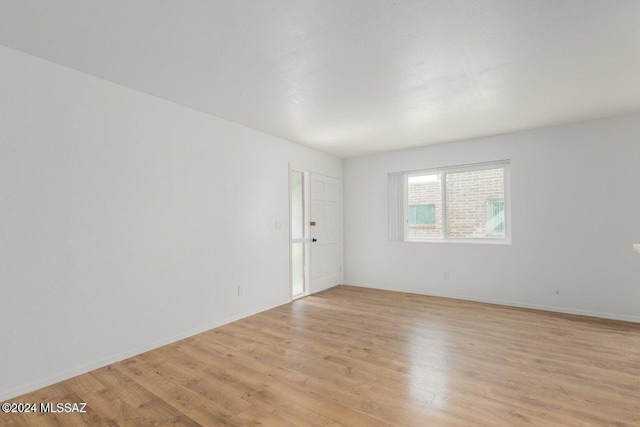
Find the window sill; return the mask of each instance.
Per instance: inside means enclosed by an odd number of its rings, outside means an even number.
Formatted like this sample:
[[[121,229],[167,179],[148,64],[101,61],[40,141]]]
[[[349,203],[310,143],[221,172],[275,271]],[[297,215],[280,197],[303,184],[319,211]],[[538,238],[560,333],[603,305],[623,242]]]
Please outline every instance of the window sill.
[[[472,239],[450,239],[405,239],[404,242],[409,243],[443,243],[466,244],[477,244],[500,245],[511,245],[512,243],[510,238],[498,239],[487,238],[485,239],[476,238]]]

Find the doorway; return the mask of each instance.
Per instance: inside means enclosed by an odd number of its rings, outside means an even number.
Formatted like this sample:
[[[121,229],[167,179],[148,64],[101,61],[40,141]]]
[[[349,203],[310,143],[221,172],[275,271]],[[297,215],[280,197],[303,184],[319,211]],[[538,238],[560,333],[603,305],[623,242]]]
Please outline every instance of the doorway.
[[[340,179],[333,177],[290,168],[290,243],[290,260],[291,298],[294,299],[324,290],[340,284],[342,276],[342,251],[341,246],[342,236],[341,195]]]

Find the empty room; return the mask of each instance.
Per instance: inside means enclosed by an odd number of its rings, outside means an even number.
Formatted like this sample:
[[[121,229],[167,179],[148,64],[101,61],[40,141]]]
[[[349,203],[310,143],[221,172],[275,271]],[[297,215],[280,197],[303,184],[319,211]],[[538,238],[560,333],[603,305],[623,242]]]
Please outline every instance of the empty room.
[[[0,426],[640,426],[640,0],[178,0],[0,0]]]

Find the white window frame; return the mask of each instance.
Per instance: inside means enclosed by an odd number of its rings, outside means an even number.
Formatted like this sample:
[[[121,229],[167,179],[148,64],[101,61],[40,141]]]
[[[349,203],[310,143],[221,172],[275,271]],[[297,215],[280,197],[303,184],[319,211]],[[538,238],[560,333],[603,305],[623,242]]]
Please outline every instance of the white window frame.
[[[510,160],[502,160],[489,162],[420,170],[408,172],[404,173],[404,192],[403,203],[404,219],[403,217],[404,230],[403,241],[408,242],[468,243],[499,244],[511,244],[511,199],[510,176]],[[501,167],[504,171],[503,177],[504,181],[504,212],[505,220],[504,229],[505,237],[478,237],[454,238],[446,236],[447,225],[446,210],[446,175],[450,173],[468,172],[492,169],[497,169]],[[435,175],[439,174],[441,178],[441,201],[442,233],[440,237],[436,238],[413,238],[409,237],[408,211],[409,202],[408,197],[408,182],[410,177],[429,175]]]

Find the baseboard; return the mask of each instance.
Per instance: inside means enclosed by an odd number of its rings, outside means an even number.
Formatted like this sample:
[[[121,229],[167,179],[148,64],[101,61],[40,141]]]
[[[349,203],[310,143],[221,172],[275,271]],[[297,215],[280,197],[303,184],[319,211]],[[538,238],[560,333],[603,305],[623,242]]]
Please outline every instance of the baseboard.
[[[249,311],[218,320],[212,323],[145,346],[139,347],[130,351],[96,361],[51,377],[0,393],[0,402],[37,390],[94,370],[175,342],[276,307],[289,303],[289,299],[266,305]],[[514,301],[490,298],[483,298],[449,293],[431,292],[426,292],[409,288],[397,288],[350,282],[344,285],[391,291],[411,293],[415,294],[477,302],[510,306],[568,314],[631,322],[640,324],[640,317],[623,315],[612,313],[598,312],[562,307],[523,303]]]
[[[399,288],[365,284],[353,282],[347,283],[347,285],[375,289],[409,293],[421,295],[439,297],[492,304],[501,305],[545,311],[567,314],[600,318],[604,319],[640,323],[640,316],[630,316],[613,313],[599,312],[562,307],[525,303],[514,301],[490,298],[486,298],[455,294],[450,293],[430,292],[408,288]]]
[[[336,284],[338,285],[333,285],[326,288],[321,289],[308,294],[309,295],[317,295],[328,291],[338,287],[343,285],[341,284]]]
[[[277,302],[256,308],[256,309],[218,320],[214,322],[156,342],[148,345],[142,346],[114,356],[101,359],[74,369],[19,387],[0,392],[0,403],[8,400],[80,375],[138,355],[201,333],[273,308],[289,303],[289,299],[281,302]]]

